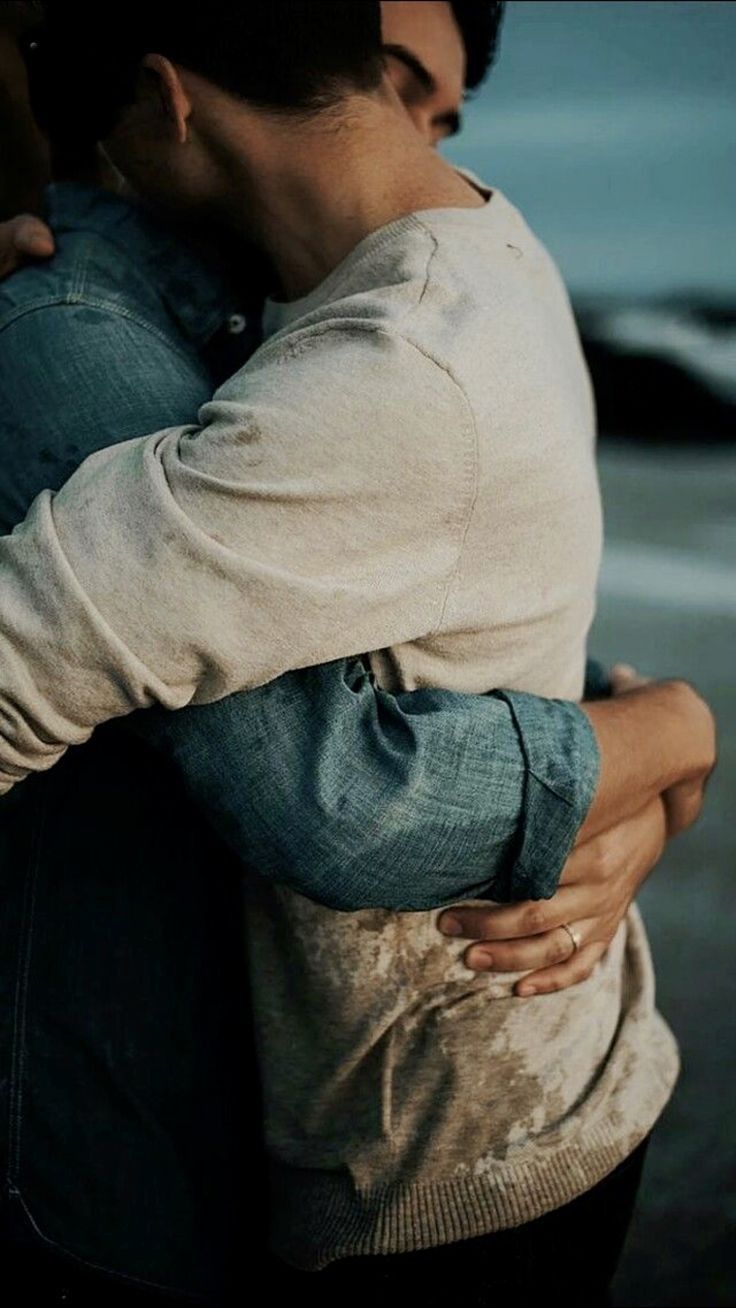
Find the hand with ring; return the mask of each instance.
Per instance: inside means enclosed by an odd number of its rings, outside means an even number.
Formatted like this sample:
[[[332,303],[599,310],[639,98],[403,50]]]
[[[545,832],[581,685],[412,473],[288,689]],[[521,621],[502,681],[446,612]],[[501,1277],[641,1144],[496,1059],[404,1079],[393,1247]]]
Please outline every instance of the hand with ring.
[[[661,797],[644,806],[640,812],[574,849],[565,866],[558,890],[551,899],[484,908],[457,905],[441,914],[438,922],[441,932],[473,940],[463,955],[466,966],[476,971],[528,973],[514,984],[514,993],[520,997],[562,990],[588,978],[610,944],[639,888],[662,854],[667,836],[665,805]]]

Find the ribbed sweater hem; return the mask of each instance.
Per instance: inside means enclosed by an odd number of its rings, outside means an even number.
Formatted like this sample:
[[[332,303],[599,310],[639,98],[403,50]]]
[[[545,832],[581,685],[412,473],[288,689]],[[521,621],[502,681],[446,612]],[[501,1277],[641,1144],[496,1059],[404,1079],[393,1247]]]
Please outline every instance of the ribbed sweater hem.
[[[286,1262],[306,1270],[318,1270],[337,1259],[360,1255],[392,1254],[434,1247],[521,1225],[569,1202],[597,1184],[631,1153],[652,1128],[671,1095],[679,1066],[676,1053],[656,1086],[652,1084],[647,1113],[622,1136],[621,1127],[605,1120],[579,1129],[571,1141],[548,1152],[540,1142],[531,1161],[499,1162],[481,1176],[471,1172],[431,1183],[381,1185],[360,1193],[346,1172],[321,1172],[275,1164],[272,1169],[273,1206],[276,1217],[272,1239],[274,1252]]]

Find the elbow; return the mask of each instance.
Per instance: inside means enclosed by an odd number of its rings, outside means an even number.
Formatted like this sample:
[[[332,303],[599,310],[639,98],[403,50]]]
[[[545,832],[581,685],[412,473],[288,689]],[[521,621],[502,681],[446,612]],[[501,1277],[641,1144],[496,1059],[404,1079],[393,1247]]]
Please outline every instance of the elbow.
[[[381,867],[367,855],[349,857],[328,849],[319,841],[313,846],[303,843],[298,850],[291,850],[281,863],[272,879],[280,881],[299,894],[327,908],[344,913],[376,908],[395,909],[409,906],[397,901],[398,887],[388,882],[381,874]]]
[[[272,869],[272,879],[282,882],[298,893],[324,906],[340,912],[354,912],[366,909],[417,911],[435,907],[437,900],[428,893],[423,873],[425,864],[418,849],[397,849],[395,842],[387,838],[386,826],[334,820],[317,824],[308,830],[291,828],[289,840],[280,840],[277,858]]]

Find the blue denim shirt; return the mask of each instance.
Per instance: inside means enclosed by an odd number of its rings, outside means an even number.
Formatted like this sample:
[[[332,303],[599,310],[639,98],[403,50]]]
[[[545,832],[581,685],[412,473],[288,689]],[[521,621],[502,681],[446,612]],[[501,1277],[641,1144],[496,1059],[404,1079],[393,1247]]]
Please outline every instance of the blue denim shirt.
[[[155,709],[106,726],[52,770],[18,787],[0,803],[0,1103],[6,1203],[15,1204],[46,1240],[94,1265],[146,1283],[210,1294],[241,1237],[242,1201],[259,1181],[257,1077],[244,1037],[238,878],[244,865],[336,908],[429,908],[468,896],[519,899],[552,895],[599,776],[597,747],[586,717],[574,704],[501,691],[482,697],[431,690],[395,696],[380,691],[360,659],[289,674],[263,688],[172,714]],[[52,187],[48,203],[59,250],[53,261],[20,272],[0,287],[0,528],[9,531],[42,486],[58,487],[87,454],[112,442],[192,420],[219,381],[242,362],[258,340],[257,313],[232,293],[222,273],[121,199],[79,186]]]

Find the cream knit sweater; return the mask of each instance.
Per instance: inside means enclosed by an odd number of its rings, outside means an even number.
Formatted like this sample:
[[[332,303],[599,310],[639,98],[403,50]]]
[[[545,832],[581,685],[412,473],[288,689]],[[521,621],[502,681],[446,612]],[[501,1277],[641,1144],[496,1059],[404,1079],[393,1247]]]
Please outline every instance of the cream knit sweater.
[[[250,887],[247,923],[273,1179],[273,1246],[287,1261],[314,1269],[340,1256],[408,1251],[477,1235],[533,1219],[591,1187],[629,1153],[654,1123],[671,1091],[679,1064],[671,1035],[655,1009],[651,960],[641,919],[634,909],[591,979],[572,990],[522,1001],[510,995],[515,978],[471,974],[459,959],[466,943],[445,941],[436,931],[436,913],[332,912],[289,891],[256,883]],[[579,698],[600,550],[599,500],[593,459],[594,423],[590,386],[565,292],[553,264],[514,208],[497,190],[486,209],[419,214],[366,243],[329,282],[297,305],[272,306],[266,321],[277,342],[338,323],[344,332],[358,322],[400,334],[447,374],[459,393],[443,444],[466,481],[465,515],[456,517],[462,545],[437,627],[425,637],[371,654],[378,681],[391,689],[440,684],[475,691],[499,684],[559,698]],[[416,496],[401,437],[404,407],[429,403],[420,370],[411,369],[396,396],[396,455],[391,461],[393,479]],[[441,486],[423,494],[428,550],[460,500],[443,499]]]

